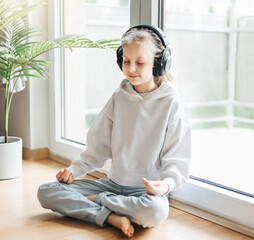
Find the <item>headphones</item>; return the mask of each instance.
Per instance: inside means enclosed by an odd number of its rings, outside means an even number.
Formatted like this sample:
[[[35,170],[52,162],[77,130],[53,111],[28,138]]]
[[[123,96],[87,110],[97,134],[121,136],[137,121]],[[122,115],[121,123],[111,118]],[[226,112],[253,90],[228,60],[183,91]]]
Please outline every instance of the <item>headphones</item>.
[[[164,47],[161,57],[156,58],[154,59],[153,74],[154,77],[164,76],[167,73],[171,66],[171,50],[169,46],[169,42],[166,36],[162,30],[161,29],[151,25],[137,25],[128,29],[124,34],[122,38],[126,36],[132,29],[144,29],[142,28],[148,29],[155,33],[159,38],[161,42]],[[119,46],[116,53],[117,55],[117,61],[118,65],[122,71],[123,57],[123,49],[122,45],[120,46]]]

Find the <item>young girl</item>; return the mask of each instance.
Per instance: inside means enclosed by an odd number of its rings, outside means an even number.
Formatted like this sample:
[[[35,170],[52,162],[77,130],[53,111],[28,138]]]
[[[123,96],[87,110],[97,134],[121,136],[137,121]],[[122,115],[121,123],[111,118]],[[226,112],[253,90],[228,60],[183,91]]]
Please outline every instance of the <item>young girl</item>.
[[[161,30],[149,25],[139,25],[129,29],[122,37],[122,43],[117,52],[118,63],[126,78],[121,83],[120,88],[116,90],[91,127],[87,137],[87,148],[81,155],[81,159],[72,162],[69,168],[60,170],[56,177],[58,181],[41,185],[38,191],[38,199],[43,207],[71,217],[94,223],[102,227],[108,224],[120,229],[129,238],[135,233],[131,222],[147,227],[153,227],[159,225],[167,218],[169,210],[168,193],[179,188],[188,179],[190,155],[190,129],[181,106],[175,89],[169,80],[171,76],[167,72],[171,64],[170,51],[166,37]],[[90,172],[102,167],[107,159],[112,159],[111,167],[107,179],[100,179],[95,181],[83,179],[75,180],[78,176],[83,176]]]

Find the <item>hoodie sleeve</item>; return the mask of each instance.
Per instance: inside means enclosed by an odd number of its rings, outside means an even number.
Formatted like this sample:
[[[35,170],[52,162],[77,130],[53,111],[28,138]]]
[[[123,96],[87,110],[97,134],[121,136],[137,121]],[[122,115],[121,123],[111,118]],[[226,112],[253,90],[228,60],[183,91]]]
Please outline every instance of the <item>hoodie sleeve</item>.
[[[113,108],[113,96],[106,105],[98,115],[91,127],[87,135],[86,150],[80,154],[80,160],[74,160],[69,168],[68,168],[72,173],[74,179],[80,176],[84,176],[88,173],[100,168],[105,164],[106,160],[112,158],[111,149],[111,134],[113,122],[112,120]]]
[[[181,110],[181,113],[176,113],[173,118],[169,122],[167,128],[164,142],[162,150],[160,155],[161,163],[161,167],[160,171],[161,179],[168,183],[169,187],[169,191],[181,188],[182,184],[186,182],[189,176],[189,167],[191,156],[191,133],[189,124],[185,116]]]

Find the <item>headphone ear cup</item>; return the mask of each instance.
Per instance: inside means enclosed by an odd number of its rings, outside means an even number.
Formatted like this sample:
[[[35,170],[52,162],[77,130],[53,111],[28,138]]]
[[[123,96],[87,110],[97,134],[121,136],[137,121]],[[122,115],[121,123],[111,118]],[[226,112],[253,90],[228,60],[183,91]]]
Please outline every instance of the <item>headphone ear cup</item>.
[[[168,72],[170,68],[172,63],[171,58],[171,50],[168,48],[167,47],[164,51],[164,53],[162,57],[163,69],[164,74],[162,75],[164,75]]]
[[[160,70],[159,72],[160,66],[160,58],[155,58],[154,61],[153,72],[153,76],[156,77],[160,76],[159,73],[160,75]]]
[[[163,50],[162,55],[160,58],[155,58],[153,70],[153,76],[157,77],[162,76],[164,76],[169,70],[171,66],[171,51],[167,46],[167,48]]]
[[[116,52],[117,58],[117,63],[120,69],[122,70],[123,58],[123,50],[122,46],[119,46]]]

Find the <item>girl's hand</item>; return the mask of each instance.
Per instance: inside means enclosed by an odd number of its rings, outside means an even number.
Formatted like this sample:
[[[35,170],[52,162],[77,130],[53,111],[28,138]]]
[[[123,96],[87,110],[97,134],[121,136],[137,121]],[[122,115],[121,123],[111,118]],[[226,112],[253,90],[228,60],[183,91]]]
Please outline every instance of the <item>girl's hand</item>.
[[[160,196],[166,194],[169,190],[169,186],[166,182],[162,181],[149,181],[144,178],[142,179],[146,188],[146,193],[150,195]]]
[[[65,169],[61,169],[57,174],[56,177],[59,182],[68,183],[66,184],[71,184],[74,180],[72,174],[69,170]]]

